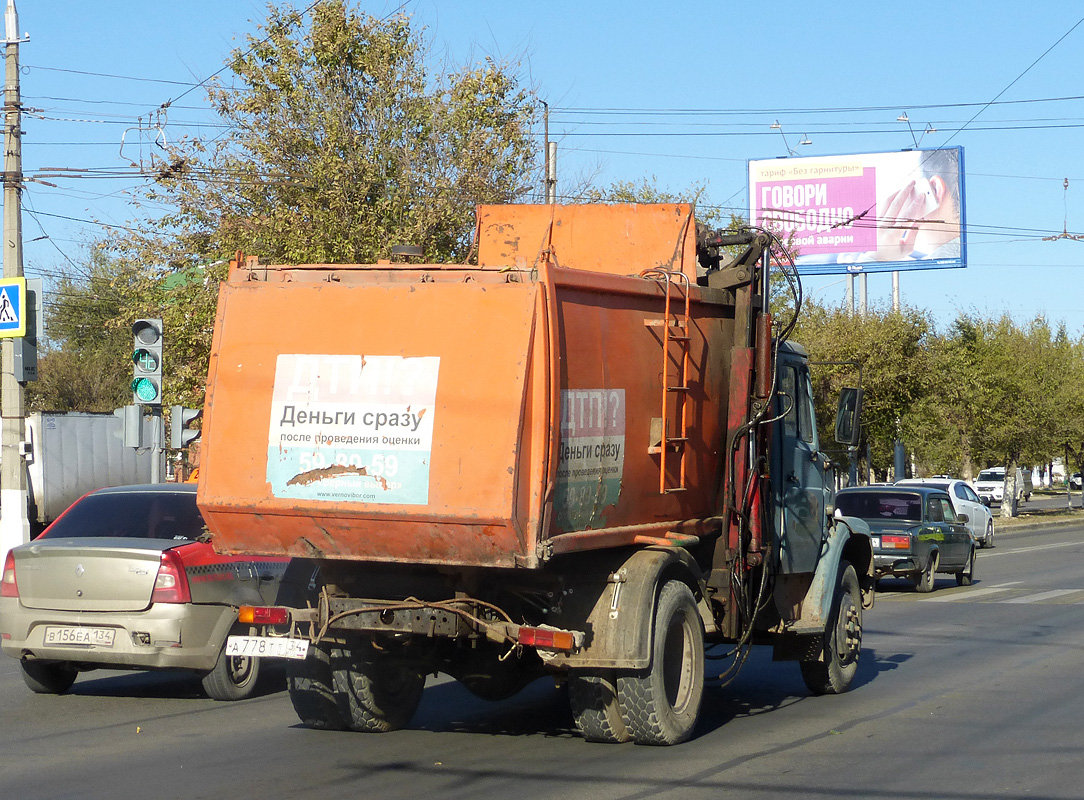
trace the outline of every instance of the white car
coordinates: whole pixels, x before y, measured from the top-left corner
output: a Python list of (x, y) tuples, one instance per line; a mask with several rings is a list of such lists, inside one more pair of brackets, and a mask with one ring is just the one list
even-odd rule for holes
[[(975, 487), (982, 501), (988, 506), (994, 503), (1000, 504), (1003, 499), (1005, 479), (1005, 467), (992, 467), (980, 471), (975, 483)], [(1016, 469), (1016, 493), (1018, 502), (1024, 502), (1030, 500), (1033, 489), (1031, 470)]]
[(983, 548), (992, 547), (994, 539), (994, 527), (992, 515), (987, 505), (980, 499), (979, 495), (971, 485), (960, 479), (940, 478), (929, 478), (905, 479), (896, 483), (903, 485), (926, 485), (944, 490), (949, 494), (956, 512), (967, 516), (966, 525), (977, 543)]

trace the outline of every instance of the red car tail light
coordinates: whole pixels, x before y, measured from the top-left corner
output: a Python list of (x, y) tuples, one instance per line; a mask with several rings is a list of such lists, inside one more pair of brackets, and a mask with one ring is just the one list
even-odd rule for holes
[(191, 595), (183, 563), (179, 555), (175, 551), (167, 550), (161, 554), (161, 564), (155, 581), (151, 599), (151, 603), (187, 603), (191, 601)]
[(911, 547), (911, 537), (906, 535), (883, 535), (881, 538), (881, 549), (890, 549), (909, 550)]
[(2, 578), (0, 578), (0, 596), (5, 597), (13, 597), (17, 598), (19, 596), (16, 578), (14, 556), (13, 552), (8, 551), (5, 560), (3, 568)]

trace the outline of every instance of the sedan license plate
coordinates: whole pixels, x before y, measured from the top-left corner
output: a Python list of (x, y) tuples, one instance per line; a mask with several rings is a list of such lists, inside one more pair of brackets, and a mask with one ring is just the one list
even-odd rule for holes
[(44, 633), (44, 645), (73, 645), (97, 647), (113, 647), (116, 629), (73, 626), (47, 626)]
[(871, 539), (871, 544), (874, 549), (879, 549), (881, 545), (881, 538), (878, 536), (872, 536)]
[(226, 655), (233, 656), (243, 656), (267, 658), (283, 658), (297, 660), (305, 660), (310, 642), (306, 639), (278, 637), (244, 636), (228, 636), (226, 646)]

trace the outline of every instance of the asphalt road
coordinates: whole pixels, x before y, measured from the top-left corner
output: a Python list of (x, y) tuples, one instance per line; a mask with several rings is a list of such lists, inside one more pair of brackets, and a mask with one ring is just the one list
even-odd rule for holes
[(432, 683), (409, 730), (383, 735), (314, 731), (299, 726), (279, 676), (260, 697), (232, 704), (207, 700), (197, 679), (180, 673), (93, 672), (80, 677), (68, 696), (34, 696), (24, 687), (15, 660), (0, 658), (0, 798), (282, 798), (550, 798), (949, 798), (1080, 798), (1084, 787), (1084, 733), (1080, 724), (1084, 686), (1084, 527), (998, 533), (997, 547), (979, 554), (976, 585), (958, 588), (951, 576), (940, 576), (934, 594), (917, 596), (904, 581), (886, 581), (865, 621), (864, 649), (855, 687), (846, 696), (810, 698), (793, 663), (772, 663), (769, 652), (757, 652), (731, 686), (709, 688), (696, 739), (674, 749), (588, 744), (576, 735), (562, 693), (542, 680), (508, 702), (490, 703), (476, 699), (451, 681)]

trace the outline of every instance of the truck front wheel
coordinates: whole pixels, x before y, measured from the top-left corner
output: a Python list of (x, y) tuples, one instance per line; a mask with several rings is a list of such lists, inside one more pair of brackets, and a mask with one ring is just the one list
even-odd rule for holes
[(336, 697), (351, 729), (362, 732), (387, 732), (404, 728), (416, 712), (424, 689), (425, 675), (415, 667), (397, 660), (381, 657), (369, 644), (365, 644), (341, 651), (342, 655), (333, 666), (334, 685)]
[(631, 735), (623, 720), (617, 694), (617, 677), (613, 670), (586, 671), (576, 670), (569, 675), (569, 699), (576, 725), (587, 741), (606, 743), (622, 743), (630, 741)]
[(821, 659), (800, 661), (801, 674), (808, 689), (815, 695), (843, 693), (849, 689), (857, 670), (862, 634), (862, 607), (860, 587), (855, 570), (847, 561), (841, 561), (839, 578), (834, 592), (831, 610), (824, 635)]
[(306, 660), (288, 662), (288, 690), (293, 707), (302, 723), (309, 727), (328, 730), (343, 730), (347, 728), (347, 723), (334, 696), (330, 645), (324, 641), (310, 646)]
[(685, 583), (672, 579), (662, 587), (657, 600), (652, 637), (651, 667), (643, 673), (619, 674), (617, 682), (618, 696), (622, 717), (633, 740), (638, 744), (671, 745), (690, 739), (698, 717), (704, 690), (704, 631), (693, 593)]

